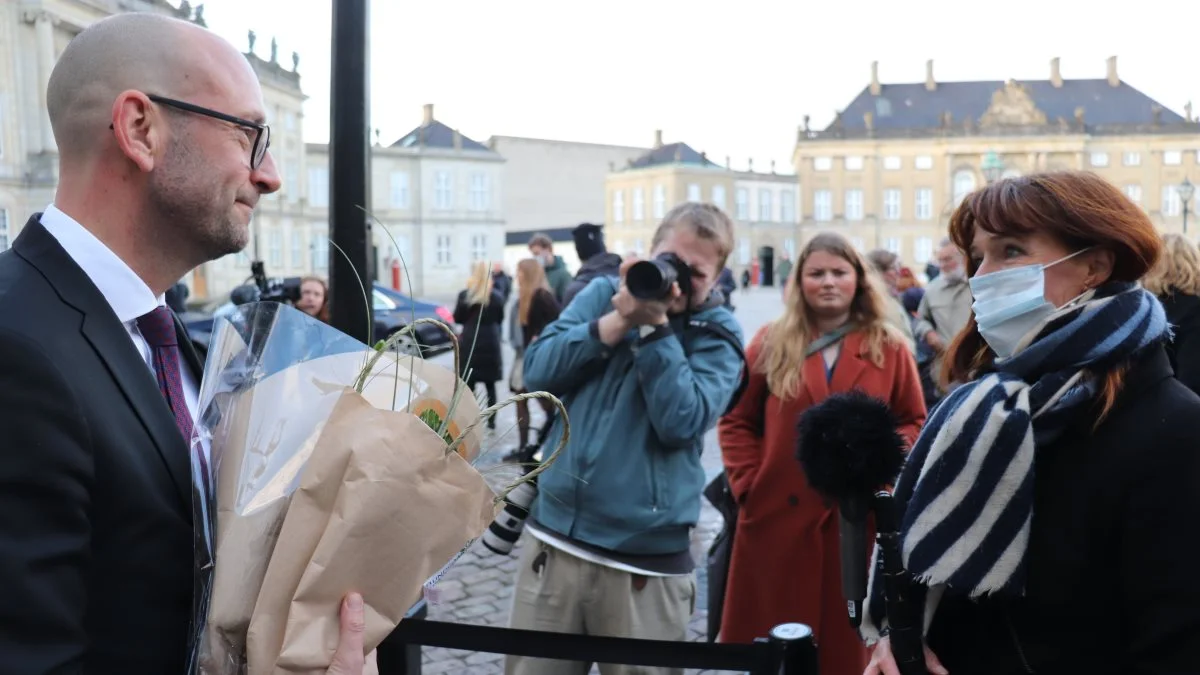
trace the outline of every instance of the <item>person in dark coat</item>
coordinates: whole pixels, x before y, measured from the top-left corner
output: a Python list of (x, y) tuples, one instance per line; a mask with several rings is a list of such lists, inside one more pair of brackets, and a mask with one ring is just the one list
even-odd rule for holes
[(177, 315), (184, 314), (187, 310), (186, 302), (190, 294), (188, 286), (182, 280), (171, 287), (165, 294), (164, 298), (166, 303)]
[[(1054, 172), (998, 180), (967, 196), (951, 217), (948, 232), (966, 259), (975, 309), (946, 352), (947, 377), (962, 383), (933, 410), (895, 485), (894, 497), (904, 516), (899, 541), (915, 583), (907, 599), (928, 618), (925, 660), (930, 672), (1011, 675), (1020, 673), (1163, 674), (1195, 672), (1200, 640), (1200, 587), (1195, 570), (1200, 544), (1191, 534), (1200, 520), (1200, 397), (1174, 378), (1165, 347), (1170, 330), (1160, 301), (1138, 283), (1162, 254), (1161, 238), (1145, 212), (1105, 179), (1088, 172)], [(886, 623), (882, 583), (872, 580), (863, 622), (864, 637), (876, 647), (865, 675), (895, 672), (890, 635), (880, 638)]]
[(728, 266), (722, 269), (718, 279), (717, 285), (724, 297), (724, 306), (728, 308), (732, 311), (734, 307), (732, 303), (732, 295), (737, 287), (735, 278), (732, 271)]
[[(515, 312), (521, 335), (522, 349), (515, 355), (509, 388), (514, 394), (527, 392), (523, 376), (524, 349), (535, 340), (545, 327), (558, 318), (561, 309), (550, 288), (542, 265), (535, 259), (522, 260), (518, 265), (518, 299)], [(536, 449), (529, 444), (529, 435), (531, 420), (527, 400), (516, 403), (518, 427), (518, 446), (516, 456), (523, 462), (529, 461)], [(546, 399), (537, 399), (548, 419), (555, 414), (555, 406)]]
[[(504, 301), (501, 293), (495, 289), (491, 272), (488, 265), (477, 261), (466, 289), (459, 294), (454, 313), (454, 321), (460, 325), (461, 376), (474, 393), (479, 383), (485, 387), (488, 407), (497, 403), (496, 385), (502, 378), (501, 329), (504, 319)], [(495, 417), (487, 420), (488, 429), (495, 429)]]
[(582, 263), (580, 269), (567, 287), (561, 299), (561, 306), (566, 307), (576, 295), (594, 279), (601, 276), (617, 277), (620, 273), (621, 256), (607, 251), (601, 226), (584, 222), (572, 231), (576, 251), (579, 259)]
[(500, 292), (505, 304), (509, 302), (513, 285), (513, 278), (505, 272), (502, 263), (497, 262), (492, 265), (492, 272), (493, 286), (496, 291)]
[(1162, 303), (1174, 332), (1172, 341), (1166, 345), (1166, 351), (1176, 377), (1193, 391), (1200, 393), (1200, 248), (1181, 234), (1171, 233), (1164, 235), (1164, 254), (1143, 283), (1146, 289), (1156, 295)]
[(541, 261), (545, 269), (548, 282), (557, 299), (561, 304), (572, 278), (562, 258), (554, 253), (552, 240), (547, 234), (539, 233), (531, 237), (528, 247), (533, 257)]

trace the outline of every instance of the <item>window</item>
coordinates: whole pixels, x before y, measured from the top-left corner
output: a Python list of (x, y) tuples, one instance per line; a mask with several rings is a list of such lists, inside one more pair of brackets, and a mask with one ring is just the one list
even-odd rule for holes
[(438, 171), (435, 173), (434, 190), (434, 203), (435, 208), (445, 210), (451, 209), (453, 201), (452, 196), (452, 189), (451, 176), (448, 171)]
[(657, 219), (665, 216), (666, 197), (665, 192), (665, 188), (662, 184), (654, 186), (653, 201), (653, 217)]
[(933, 158), (929, 155), (919, 155), (914, 158), (914, 167), (919, 170), (931, 170), (933, 167)]
[(795, 258), (795, 238), (786, 238), (783, 243), (783, 248), (790, 258)]
[(760, 189), (759, 194), (759, 222), (773, 222), (772, 195), (771, 191), (766, 189)]
[(749, 217), (749, 203), (748, 190), (745, 188), (738, 188), (736, 191), (736, 218), (743, 221)]
[(814, 193), (814, 210), (813, 214), (816, 221), (826, 222), (832, 220), (832, 193), (828, 190), (816, 190)]
[(865, 245), (863, 239), (860, 237), (852, 237), (850, 240), (852, 245), (857, 251), (862, 252), (864, 251), (864, 247)]
[(725, 187), (721, 185), (717, 185), (712, 188), (712, 201), (714, 205), (723, 210), (726, 208), (726, 191)]
[(862, 156), (847, 156), (845, 159), (845, 169), (849, 171), (859, 171), (863, 169), (864, 161)]
[(933, 249), (934, 243), (932, 238), (928, 237), (918, 237), (914, 243), (914, 260), (919, 264), (924, 265), (933, 259)]
[(329, 180), (328, 169), (324, 167), (314, 167), (309, 169), (308, 174), (308, 190), (309, 204), (314, 207), (319, 207), (323, 208), (328, 207), (329, 201)]
[(813, 160), (813, 167), (815, 171), (830, 171), (832, 167), (832, 159), (829, 157), (815, 157)]
[(321, 233), (314, 233), (312, 245), (312, 266), (314, 270), (327, 270), (329, 266), (329, 254), (330, 248), (327, 234)]
[(919, 220), (930, 220), (933, 216), (933, 190), (930, 188), (918, 188), (915, 192), (915, 217)]
[(644, 197), (644, 188), (638, 187), (633, 190), (633, 211), (632, 218), (635, 222), (639, 222), (645, 220)]
[(957, 206), (965, 197), (975, 189), (975, 176), (973, 172), (964, 169), (956, 172), (953, 178), (953, 188), (954, 202)]
[(739, 238), (738, 247), (740, 265), (748, 265), (751, 261), (751, 244), (749, 238), (744, 237)]
[(282, 234), (279, 229), (276, 227), (271, 229), (268, 236), (268, 261), (272, 268), (280, 268), (283, 264), (283, 251)]
[(290, 265), (293, 269), (302, 268), (304, 264), (303, 257), (303, 237), (301, 232), (297, 229), (291, 229), (291, 260)]
[(480, 172), (472, 173), (469, 196), (469, 209), (473, 211), (487, 211), (490, 206), (489, 176), (485, 173)]
[(1109, 164), (1109, 156), (1107, 152), (1092, 152), (1090, 156), (1090, 164), (1094, 167), (1107, 167)]
[(483, 234), (473, 234), (471, 240), (471, 249), (472, 261), (480, 261), (487, 260), (488, 256), (487, 243), (487, 237)]
[(10, 246), (9, 214), (7, 209), (0, 209), (0, 251), (7, 250)]
[(285, 116), (285, 129), (290, 131), (295, 130), (296, 126), (296, 116), (292, 111), (288, 111)]
[(435, 247), (435, 252), (436, 264), (439, 266), (449, 266), (452, 262), (452, 239), (450, 235), (446, 234), (440, 234), (436, 236)]
[(795, 200), (795, 195), (794, 190), (786, 189), (781, 191), (780, 196), (780, 221), (789, 224), (795, 223), (796, 219)]
[(1140, 153), (1135, 151), (1127, 151), (1123, 153), (1123, 165), (1128, 166), (1138, 166), (1141, 164)]
[(699, 184), (692, 183), (687, 186), (687, 201), (692, 202), (699, 202), (702, 200), (701, 193), (701, 188)]
[(1162, 187), (1162, 200), (1161, 211), (1163, 216), (1174, 216), (1179, 215), (1181, 203), (1176, 185), (1170, 185)]
[(642, 239), (635, 239), (634, 244), (633, 251), (636, 256), (640, 257), (645, 254), (644, 244)]
[(1140, 206), (1142, 203), (1142, 194), (1143, 194), (1141, 185), (1137, 184), (1129, 184), (1124, 186), (1124, 194), (1134, 203)]
[(863, 219), (864, 206), (863, 203), (863, 191), (860, 189), (849, 189), (845, 191), (845, 218), (849, 221), (859, 221)]
[(885, 170), (900, 170), (902, 167), (902, 159), (898, 156), (885, 156), (883, 162), (883, 166)]
[(623, 190), (616, 190), (613, 194), (613, 200), (612, 204), (613, 210), (613, 217), (615, 223), (623, 223), (625, 218), (624, 199), (624, 194)]
[(890, 188), (885, 190), (883, 194), (884, 200), (884, 219), (891, 220), (896, 220), (900, 218), (901, 210), (901, 189)]
[(885, 249), (897, 255), (902, 255), (902, 240), (897, 237), (890, 237), (885, 239), (884, 246)]
[(1170, 151), (1164, 151), (1163, 156), (1163, 165), (1180, 165), (1182, 162), (1182, 152), (1177, 150), (1172, 150)]
[(285, 162), (283, 168), (283, 189), (290, 199), (294, 201), (299, 199), (301, 192), (301, 186), (299, 180), (298, 168), (294, 162)]
[(390, 173), (390, 204), (391, 208), (400, 209), (405, 209), (409, 208), (409, 174), (405, 171), (398, 171)]

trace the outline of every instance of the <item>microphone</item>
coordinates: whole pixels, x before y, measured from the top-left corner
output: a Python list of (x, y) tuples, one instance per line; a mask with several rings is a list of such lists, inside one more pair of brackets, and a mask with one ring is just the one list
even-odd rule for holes
[(835, 394), (804, 412), (798, 421), (797, 457), (812, 488), (824, 498), (838, 504), (841, 566), (843, 591), (851, 624), (857, 630), (861, 624), (867, 591), (868, 543), (866, 524), (876, 493), (896, 479), (905, 461), (906, 442), (897, 430), (898, 422), (885, 402), (860, 391)]

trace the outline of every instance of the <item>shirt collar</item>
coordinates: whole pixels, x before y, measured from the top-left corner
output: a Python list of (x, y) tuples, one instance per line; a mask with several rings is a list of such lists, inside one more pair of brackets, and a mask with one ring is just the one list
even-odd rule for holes
[(43, 212), (40, 219), (41, 224), (91, 280), (104, 297), (122, 323), (129, 323), (165, 304), (165, 296), (155, 297), (146, 283), (120, 258), (97, 237), (77, 221), (51, 204)]

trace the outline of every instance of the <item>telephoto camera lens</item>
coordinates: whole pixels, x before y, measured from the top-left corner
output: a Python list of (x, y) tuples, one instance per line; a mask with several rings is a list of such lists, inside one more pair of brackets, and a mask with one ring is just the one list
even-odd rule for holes
[(672, 285), (676, 282), (678, 274), (674, 265), (660, 257), (653, 260), (640, 261), (632, 265), (626, 273), (625, 282), (630, 294), (641, 300), (658, 300), (666, 297), (670, 294)]
[(495, 554), (506, 555), (511, 553), (523, 530), (532, 503), (537, 494), (536, 480), (520, 484), (506, 496), (504, 509), (483, 534), (481, 540), (484, 546)]

